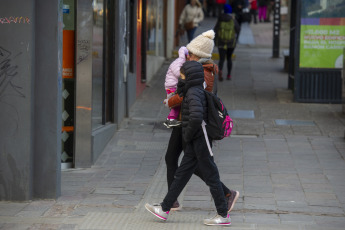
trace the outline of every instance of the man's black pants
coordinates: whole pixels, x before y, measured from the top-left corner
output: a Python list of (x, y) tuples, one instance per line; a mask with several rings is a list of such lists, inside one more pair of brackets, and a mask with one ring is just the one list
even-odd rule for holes
[(220, 179), (218, 169), (215, 163), (213, 158), (210, 154), (207, 147), (206, 141), (204, 135), (195, 139), (191, 142), (187, 143), (184, 149), (184, 155), (181, 164), (178, 168), (176, 172), (175, 177), (161, 205), (163, 210), (166, 211), (170, 210), (170, 209), (190, 179), (194, 172), (197, 166), (201, 172), (201, 173), (206, 184), (209, 186), (211, 194), (214, 200), (217, 211), (218, 214), (224, 217), (227, 215), (227, 204)]

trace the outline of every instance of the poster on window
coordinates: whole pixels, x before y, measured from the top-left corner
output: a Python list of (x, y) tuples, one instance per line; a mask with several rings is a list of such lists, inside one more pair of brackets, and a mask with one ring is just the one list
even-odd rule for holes
[(300, 68), (342, 68), (343, 58), (343, 54), (345, 46), (345, 0), (334, 0), (330, 1), (326, 0), (323, 1), (311, 0), (302, 2), (302, 11), (300, 39)]

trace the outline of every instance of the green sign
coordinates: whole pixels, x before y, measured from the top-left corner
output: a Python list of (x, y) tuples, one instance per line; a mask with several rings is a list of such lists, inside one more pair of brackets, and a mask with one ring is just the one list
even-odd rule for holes
[(345, 45), (345, 26), (341, 25), (301, 25), (300, 50), (300, 68), (342, 68), (343, 52)]

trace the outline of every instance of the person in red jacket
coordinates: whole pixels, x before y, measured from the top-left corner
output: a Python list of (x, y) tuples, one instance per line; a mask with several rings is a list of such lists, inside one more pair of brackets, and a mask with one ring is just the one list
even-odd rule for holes
[(250, 4), (250, 13), (252, 17), (255, 24), (257, 24), (257, 12), (258, 8), (257, 4), (257, 0), (249, 0)]

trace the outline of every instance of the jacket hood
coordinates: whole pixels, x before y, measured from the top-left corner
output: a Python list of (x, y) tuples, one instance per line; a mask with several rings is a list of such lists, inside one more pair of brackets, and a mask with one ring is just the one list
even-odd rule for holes
[(186, 92), (190, 87), (196, 86), (200, 86), (202, 87), (204, 80), (204, 69), (201, 63), (200, 63), (196, 61), (186, 61), (181, 68), (181, 72), (184, 72), (185, 78), (186, 76), (185, 83), (185, 87), (184, 91)]

